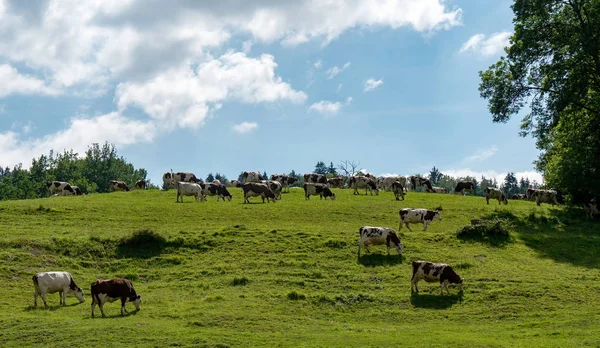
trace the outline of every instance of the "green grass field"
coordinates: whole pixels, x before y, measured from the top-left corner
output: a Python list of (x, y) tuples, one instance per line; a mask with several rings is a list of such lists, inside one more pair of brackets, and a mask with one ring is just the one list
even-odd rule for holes
[[(196, 203), (188, 196), (183, 204), (175, 203), (175, 191), (143, 191), (0, 202), (0, 346), (206, 346), (363, 347), (368, 346), (451, 347), (567, 347), (600, 346), (600, 223), (584, 219), (584, 214), (518, 200), (499, 207), (496, 200), (486, 206), (484, 198), (408, 192), (405, 201), (395, 201), (392, 192), (383, 192), (378, 196), (353, 196), (351, 190), (336, 190), (337, 201), (304, 200), (302, 190), (294, 189), (276, 203), (242, 204), (241, 190), (233, 188), (233, 201)], [(370, 253), (357, 260), (358, 228), (364, 225), (398, 227), (398, 210), (405, 207), (432, 209), (441, 206), (443, 220), (432, 223), (424, 233), (421, 225), (411, 225), (413, 233), (404, 228), (399, 232), (405, 248), (403, 257), (385, 255), (385, 246), (373, 246)], [(143, 300), (139, 313), (129, 304), (129, 314), (121, 318), (118, 302), (105, 305), (106, 318), (91, 318), (89, 287), (95, 279), (120, 276), (130, 279)], [(54, 270), (69, 270), (87, 297), (81, 305), (71, 294), (65, 307), (58, 306), (58, 294), (48, 295), (50, 308), (33, 307), (33, 273)], [(418, 259), (449, 263), (465, 280), (463, 295), (451, 286), (451, 295), (439, 296), (439, 284), (421, 282), (419, 295), (410, 295), (411, 261)], [(512, 225), (510, 239), (457, 239), (457, 230), (474, 219), (500, 217)]]

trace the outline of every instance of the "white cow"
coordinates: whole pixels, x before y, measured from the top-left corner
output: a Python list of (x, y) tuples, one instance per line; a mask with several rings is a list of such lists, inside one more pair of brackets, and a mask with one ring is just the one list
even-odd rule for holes
[(484, 191), (485, 196), (487, 204), (489, 204), (489, 200), (492, 199), (497, 199), (499, 203), (499, 205), (503, 202), (506, 206), (508, 203), (508, 201), (502, 190), (492, 187), (487, 187)]
[(446, 193), (446, 189), (441, 187), (437, 187), (433, 186), (432, 188), (434, 193)]
[(183, 202), (183, 196), (195, 196), (197, 201), (205, 201), (207, 200), (204, 193), (202, 186), (196, 183), (184, 182), (177, 182), (175, 187), (177, 191), (177, 198), (176, 202)]
[(359, 229), (358, 257), (360, 257), (360, 251), (363, 246), (368, 253), (370, 253), (368, 246), (371, 245), (380, 245), (385, 244), (387, 247), (387, 255), (390, 256), (390, 246), (394, 246), (399, 254), (397, 255), (402, 255), (403, 245), (400, 241), (396, 231), (390, 228), (380, 227), (364, 226)]
[(425, 209), (419, 209), (405, 208), (400, 210), (399, 214), (400, 216), (400, 222), (399, 229), (402, 229), (404, 223), (411, 233), (412, 231), (409, 226), (409, 223), (424, 223), (423, 231), (426, 231), (427, 225), (435, 220), (442, 220), (441, 216), (439, 212)]
[(539, 207), (541, 203), (547, 203), (553, 205), (551, 206), (558, 205), (557, 198), (557, 192), (554, 190), (536, 190), (533, 196), (535, 197), (536, 203)]
[(392, 184), (397, 181), (401, 183), (404, 189), (405, 187), (406, 189), (406, 177), (400, 176), (389, 176), (387, 177), (383, 177), (378, 180), (380, 189), (382, 189), (388, 191), (392, 188)]
[(35, 289), (34, 296), (34, 306), (37, 306), (37, 297), (40, 296), (43, 301), (45, 306), (47, 307), (46, 294), (50, 294), (59, 292), (61, 305), (66, 305), (66, 298), (67, 294), (74, 294), (81, 303), (85, 301), (82, 289), (78, 287), (74, 281), (72, 276), (69, 272), (59, 271), (52, 271), (50, 272), (40, 272), (32, 277)]

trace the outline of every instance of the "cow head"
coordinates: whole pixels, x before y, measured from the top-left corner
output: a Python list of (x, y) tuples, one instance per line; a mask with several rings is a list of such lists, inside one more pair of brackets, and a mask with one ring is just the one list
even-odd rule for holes
[(129, 300), (134, 303), (135, 306), (138, 311), (140, 310), (141, 301), (141, 297), (142, 296), (138, 295), (133, 298)]
[(506, 206), (508, 203), (508, 201), (505, 195), (503, 194), (502, 193), (501, 200)]
[(84, 295), (82, 289), (78, 287), (74, 291), (74, 293), (77, 299), (82, 303), (85, 301)]

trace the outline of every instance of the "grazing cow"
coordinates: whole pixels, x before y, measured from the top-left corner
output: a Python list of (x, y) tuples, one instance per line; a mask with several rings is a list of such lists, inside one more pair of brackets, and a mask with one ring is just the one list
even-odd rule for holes
[(34, 295), (34, 306), (37, 306), (37, 297), (40, 296), (47, 308), (46, 294), (50, 294), (59, 292), (60, 300), (60, 305), (66, 305), (66, 296), (69, 294), (75, 294), (76, 298), (81, 302), (85, 301), (82, 289), (78, 287), (74, 281), (72, 276), (69, 272), (59, 271), (54, 271), (50, 272), (42, 272), (38, 273), (32, 277), (35, 290)]
[(400, 218), (400, 222), (399, 229), (402, 229), (404, 223), (411, 233), (412, 231), (409, 226), (409, 223), (423, 223), (423, 231), (426, 231), (427, 225), (435, 220), (442, 220), (440, 212), (424, 209), (420, 209), (404, 208), (399, 211)]
[(365, 250), (369, 253), (368, 245), (380, 245), (385, 244), (387, 247), (387, 255), (390, 256), (390, 246), (394, 246), (399, 254), (397, 255), (402, 255), (404, 245), (401, 242), (396, 231), (390, 228), (380, 227), (364, 226), (359, 229), (358, 256), (360, 258), (361, 249), (364, 245)]
[(110, 186), (110, 190), (111, 192), (118, 191), (129, 191), (129, 188), (127, 184), (123, 181), (114, 180), (110, 180), (109, 184)]
[(91, 285), (92, 306), (92, 317), (94, 317), (94, 310), (96, 305), (99, 306), (102, 316), (105, 317), (103, 309), (103, 305), (107, 302), (111, 303), (121, 299), (121, 316), (126, 312), (126, 302), (133, 302), (137, 310), (140, 311), (141, 296), (137, 294), (130, 280), (119, 278), (112, 278), (114, 279), (98, 280)]
[(590, 217), (588, 218), (593, 218), (594, 214), (598, 214), (599, 212), (598, 199), (594, 198), (592, 198), (588, 203), (584, 205), (584, 211), (587, 217), (588, 216)]
[(404, 188), (402, 184), (398, 181), (394, 181), (396, 182), (392, 183), (391, 187), (395, 196), (396, 200), (399, 200), (399, 196), (401, 196), (403, 201), (405, 196), (404, 192)]
[(386, 177), (383, 177), (379, 179), (379, 188), (387, 191), (393, 188), (392, 187), (392, 186), (397, 180), (405, 189), (406, 185), (406, 177), (400, 176), (390, 176)]
[(244, 203), (249, 203), (249, 197), (255, 197), (260, 196), (264, 204), (266, 198), (268, 203), (269, 201), (276, 202), (276, 196), (272, 191), (266, 184), (260, 183), (251, 182), (247, 182), (242, 185), (242, 189), (244, 194)]
[(512, 195), (511, 199), (516, 200), (524, 200), (526, 199), (526, 195), (524, 194), (513, 194), (513, 197)]
[(433, 193), (444, 193), (444, 194), (446, 193), (446, 189), (445, 188), (437, 187), (432, 187)]
[(266, 184), (276, 196), (279, 199), (281, 199), (282, 193), (282, 185), (279, 181), (273, 180), (262, 180), (261, 183)]
[(141, 179), (141, 180), (136, 181), (135, 187), (138, 189), (146, 189), (146, 184), (147, 186), (146, 180)]
[(328, 197), (334, 200), (337, 198), (327, 185), (318, 183), (317, 184), (311, 183), (305, 183), (303, 186), (305, 194), (305, 199), (309, 200), (311, 195), (319, 195), (321, 199), (325, 198), (326, 200)]
[(495, 188), (491, 187), (487, 187), (484, 191), (485, 196), (487, 204), (489, 204), (489, 200), (492, 199), (497, 199), (499, 203), (499, 205), (503, 202), (506, 206), (508, 203), (508, 201), (502, 190)]
[(414, 292), (418, 293), (418, 282), (423, 279), (427, 282), (440, 282), (441, 291), (440, 295), (443, 295), (444, 287), (449, 295), (450, 293), (448, 287), (449, 284), (458, 284), (461, 293), (463, 291), (462, 286), (464, 279), (460, 278), (459, 276), (449, 265), (441, 263), (434, 263), (426, 261), (413, 261), (412, 265), (413, 273), (411, 281), (411, 293)]
[(409, 177), (413, 191), (415, 191), (416, 190), (418, 186), (422, 186), (425, 188), (425, 192), (433, 192), (432, 184), (431, 184), (430, 180), (419, 176), (411, 176)]
[(337, 176), (339, 177), (334, 177), (327, 179), (327, 181), (330, 186), (330, 187), (337, 188), (343, 188), (344, 184), (344, 178), (341, 176)]
[(48, 196), (52, 196), (55, 194), (58, 196), (66, 196), (75, 195), (76, 193), (74, 189), (72, 187), (68, 182), (54, 181), (49, 181), (51, 182), (47, 182), (47, 184)]
[(232, 200), (232, 196), (224, 185), (219, 182), (215, 183), (216, 180), (210, 183), (201, 183), (197, 184), (202, 188), (202, 192), (203, 196), (217, 196), (217, 203), (221, 199), (230, 201)]
[(466, 191), (467, 192), (471, 193), (472, 196), (474, 193), (474, 183), (470, 181), (460, 181), (462, 182), (458, 182), (454, 190), (454, 194), (460, 194), (464, 195)]
[(244, 171), (242, 175), (242, 184), (250, 182), (260, 183), (261, 181), (266, 179), (258, 172), (250, 172)]
[(166, 189), (170, 189), (175, 188), (177, 182), (187, 182), (198, 183), (203, 181), (199, 179), (193, 173), (189, 172), (174, 172), (176, 173), (170, 172), (165, 172), (163, 175), (163, 185)]
[(188, 182), (177, 182), (175, 186), (177, 193), (177, 198), (176, 202), (180, 202), (183, 203), (183, 196), (195, 196), (196, 201), (207, 201), (204, 193), (203, 188), (200, 184)]
[(80, 196), (80, 195), (84, 195), (83, 191), (77, 186), (71, 186), (74, 191), (75, 195)]
[(304, 174), (304, 182), (307, 183), (317, 183), (328, 184), (328, 182), (326, 176), (322, 174), (317, 174), (311, 173), (313, 174)]
[(536, 190), (533, 195), (535, 199), (537, 205), (540, 206), (542, 202), (543, 203), (547, 203), (553, 205), (551, 206), (558, 205), (557, 198), (557, 192), (554, 190)]
[(359, 195), (358, 189), (365, 189), (365, 195), (368, 191), (372, 195), (374, 190), (377, 196), (379, 192), (379, 190), (376, 185), (376, 181), (372, 178), (364, 176), (351, 176), (348, 181), (349, 187), (354, 189), (353, 195)]
[(286, 192), (290, 192), (289, 186), (297, 182), (298, 180), (297, 178), (284, 174), (277, 174), (271, 176), (271, 180), (274, 181), (279, 181), (282, 186), (282, 192)]

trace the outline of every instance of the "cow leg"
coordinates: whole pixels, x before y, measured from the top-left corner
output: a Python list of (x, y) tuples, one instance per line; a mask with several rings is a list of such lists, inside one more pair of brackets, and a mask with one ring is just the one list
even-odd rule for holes
[(489, 199), (490, 198), (486, 197), (486, 202), (489, 206)]
[(426, 221), (425, 220), (423, 224), (424, 226), (423, 231), (426, 231), (427, 229), (427, 225), (428, 225)]
[(96, 304), (96, 300), (94, 296), (92, 295), (91, 311), (91, 315), (93, 319), (94, 317), (94, 312)]
[(34, 306), (37, 307), (37, 302), (38, 292), (36, 288), (36, 291), (34, 293)]
[(42, 299), (44, 303), (44, 306), (47, 307), (48, 307), (46, 299), (46, 293), (45, 291), (41, 291), (40, 296)]
[(360, 255), (362, 244), (362, 243), (360, 240), (358, 243), (358, 256), (360, 259)]
[(105, 318), (105, 315), (103, 309), (103, 304), (105, 304), (101, 301), (98, 302), (98, 307), (99, 307), (103, 318), (104, 316)]
[(419, 281), (414, 279), (414, 277), (411, 281), (411, 293), (414, 292), (418, 293), (419, 292), (417, 284), (418, 282)]
[(121, 315), (123, 316), (125, 312), (127, 312), (126, 308), (126, 304), (127, 298), (126, 297), (122, 297), (121, 300)]
[(386, 245), (387, 249), (387, 255), (390, 256), (390, 249), (389, 240)]
[(370, 253), (370, 251), (368, 247), (369, 246), (365, 244), (364, 247), (364, 249), (368, 252), (366, 253)]
[(413, 231), (411, 230), (408, 222), (405, 222), (405, 224), (407, 228), (411, 233)]

